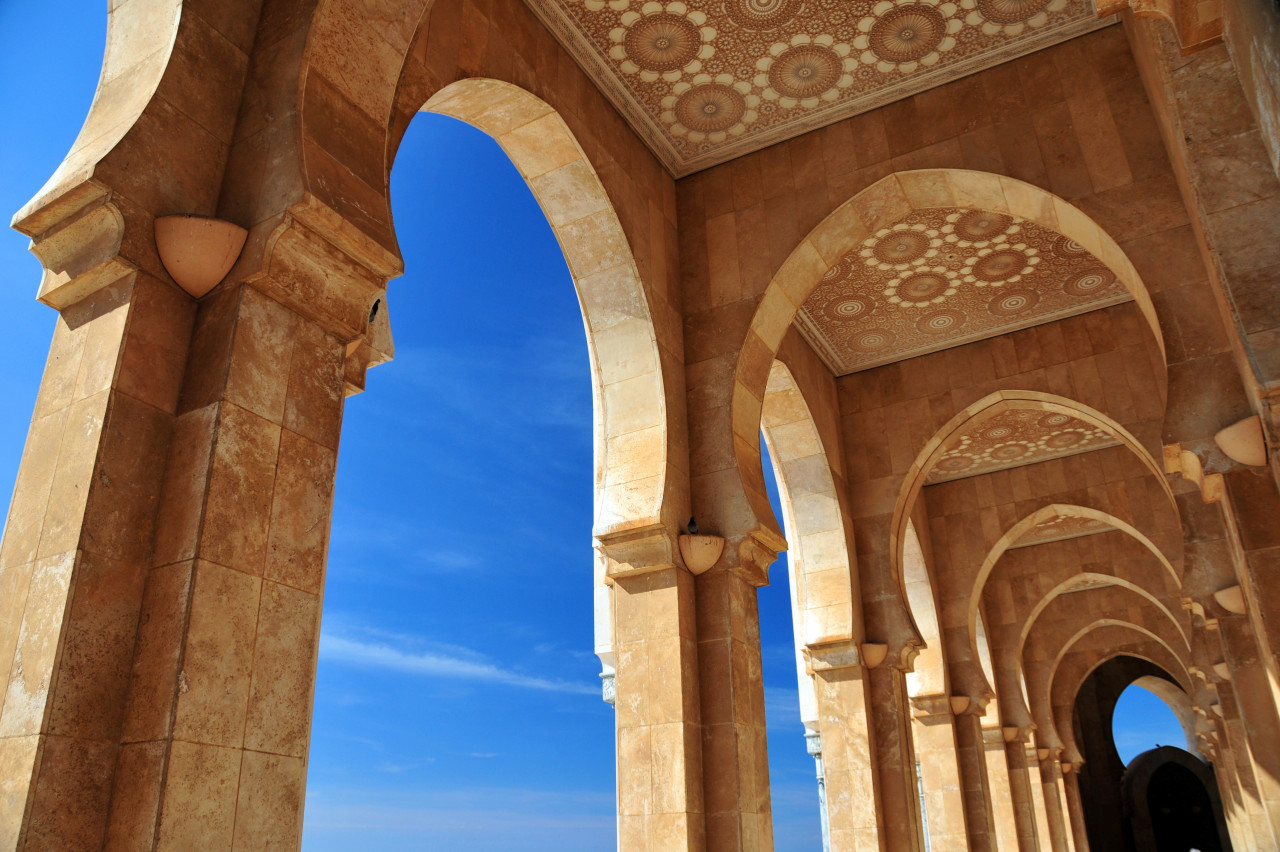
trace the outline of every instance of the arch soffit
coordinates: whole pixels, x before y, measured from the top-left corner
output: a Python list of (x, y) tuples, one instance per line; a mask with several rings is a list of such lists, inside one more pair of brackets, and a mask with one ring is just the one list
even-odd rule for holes
[(518, 86), (493, 79), (467, 78), (440, 89), (421, 109), (465, 121), (493, 138), (517, 167), (547, 217), (573, 277), (584, 319), (592, 368), (596, 423), (596, 481), (595, 536), (676, 521), (662, 516), (669, 466), (668, 411), (657, 339), (639, 271), (616, 213), (600, 179), (563, 119), (551, 106)]
[(776, 533), (776, 523), (764, 492), (762, 469), (758, 451), (752, 443), (767, 377), (762, 368), (768, 361), (760, 352), (775, 354), (798, 311), (828, 269), (875, 231), (893, 224), (911, 211), (941, 207), (979, 209), (1019, 216), (1061, 234), (1082, 245), (1109, 268), (1135, 300), (1163, 357), (1165, 346), (1152, 300), (1134, 266), (1116, 242), (1084, 212), (1043, 189), (1019, 180), (984, 172), (956, 169), (921, 169), (894, 173), (865, 188), (832, 212), (801, 241), (774, 275), (759, 302), (738, 360), (732, 399), (735, 454), (748, 497), (763, 534)]
[(773, 361), (762, 409), (762, 430), (774, 464), (787, 531), (794, 607), (798, 622), (798, 641), (807, 647), (860, 638), (860, 625), (855, 617), (846, 519), (831, 471), (830, 462), (811, 411), (793, 374), (781, 360)]
[(912, 669), (906, 674), (910, 696), (949, 693), (948, 680), (945, 662), (945, 647), (939, 622), (936, 593), (922, 545), (912, 523), (907, 524), (902, 576), (907, 612), (916, 634), (924, 644), (915, 657)]

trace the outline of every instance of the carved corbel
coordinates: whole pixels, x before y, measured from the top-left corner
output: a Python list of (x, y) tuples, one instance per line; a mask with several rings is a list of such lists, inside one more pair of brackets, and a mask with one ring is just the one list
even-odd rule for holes
[[(43, 265), (43, 274), (37, 297), (39, 301), (60, 311), (66, 309), (135, 271), (138, 267), (119, 256), (125, 232), (125, 220), (106, 194), (95, 197), (77, 210), (72, 211), (43, 231), (29, 234), (32, 238), (30, 249)], [(15, 223), (15, 227), (25, 228), (27, 223)]]
[(675, 538), (665, 525), (655, 524), (649, 526), (614, 533), (596, 538), (596, 545), (607, 557), (605, 582), (609, 583), (618, 578), (637, 576), (677, 566)]
[(864, 665), (863, 653), (859, 645), (851, 640), (841, 641), (803, 647), (802, 655), (805, 660), (807, 673), (812, 674), (828, 671), (859, 667)]
[(1194, 452), (1182, 448), (1180, 444), (1170, 444), (1163, 447), (1163, 458), (1165, 473), (1172, 475), (1177, 474), (1196, 485), (1200, 490), (1203, 502), (1207, 504), (1220, 503), (1225, 493), (1225, 485), (1222, 475), (1218, 473), (1206, 474), (1199, 458)]

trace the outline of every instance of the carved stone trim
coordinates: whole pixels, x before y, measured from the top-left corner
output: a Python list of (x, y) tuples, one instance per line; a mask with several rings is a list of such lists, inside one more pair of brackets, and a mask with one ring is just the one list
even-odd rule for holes
[(610, 559), (606, 574), (608, 578), (635, 576), (676, 567), (678, 562), (676, 558), (677, 548), (675, 537), (664, 525), (657, 524), (613, 533), (596, 538), (596, 546)]

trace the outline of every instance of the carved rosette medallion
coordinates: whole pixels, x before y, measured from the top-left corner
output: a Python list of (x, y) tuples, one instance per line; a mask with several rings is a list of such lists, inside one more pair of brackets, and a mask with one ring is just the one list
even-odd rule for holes
[(778, 42), (770, 46), (766, 56), (757, 61), (756, 67), (759, 72), (754, 79), (755, 86), (762, 91), (763, 97), (788, 109), (798, 106), (811, 108), (824, 101), (830, 102), (838, 98), (841, 90), (853, 84), (854, 78), (851, 72), (857, 68), (858, 62), (850, 45), (836, 42), (830, 35), (811, 36), (802, 34), (794, 37), (788, 42)]
[(944, 53), (956, 46), (955, 36), (965, 24), (957, 15), (958, 7), (950, 2), (935, 4), (918, 0), (882, 0), (872, 8), (872, 14), (863, 18), (857, 25), (858, 32), (853, 45), (861, 51), (860, 61), (884, 73), (894, 71), (909, 73), (922, 66), (934, 66)]
[(645, 4), (641, 12), (627, 11), (619, 17), (620, 26), (609, 32), (613, 45), (609, 53), (625, 74), (635, 75), (645, 82), (654, 82), (660, 79), (673, 83), (687, 74), (694, 74), (702, 70), (703, 62), (714, 55), (715, 29), (707, 25), (707, 15), (700, 11), (690, 11), (682, 1), (665, 4), (651, 2)]
[(709, 141), (718, 142), (732, 135), (740, 135), (758, 116), (759, 96), (753, 93), (749, 84), (735, 82), (729, 74), (712, 79), (705, 75), (698, 75), (690, 82), (681, 81), (672, 87), (672, 93), (664, 101), (665, 111), (662, 116), (676, 135), (686, 136), (693, 142)]

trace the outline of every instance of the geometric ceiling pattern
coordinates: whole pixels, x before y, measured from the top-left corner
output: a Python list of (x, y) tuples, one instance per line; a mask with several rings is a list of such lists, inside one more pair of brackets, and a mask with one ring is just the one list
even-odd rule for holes
[(829, 270), (796, 315), (798, 327), (835, 375), (839, 376), (1131, 300), (1131, 296), (1114, 274), (1085, 248), (1062, 235), (1019, 217), (973, 209), (936, 208), (914, 211), (895, 224), (872, 235)]
[[(1027, 530), (1008, 547), (1017, 548), (1076, 538), (1116, 530), (1113, 526), (1094, 518), (1058, 515), (1044, 520)], [(1108, 583), (1083, 578), (1065, 591), (1081, 591), (1105, 585)]]
[(1103, 26), (1089, 0), (724, 0), (525, 0), (674, 175), (679, 177)]
[[(927, 485), (978, 475), (1118, 445), (1118, 441), (1106, 431), (1063, 413), (1028, 409), (1009, 409), (989, 418), (972, 429), (950, 437), (943, 445), (943, 453), (926, 479)], [(1061, 518), (1064, 524), (1071, 527), (1071, 522), (1085, 519)]]

